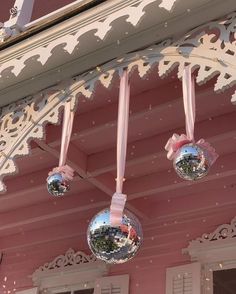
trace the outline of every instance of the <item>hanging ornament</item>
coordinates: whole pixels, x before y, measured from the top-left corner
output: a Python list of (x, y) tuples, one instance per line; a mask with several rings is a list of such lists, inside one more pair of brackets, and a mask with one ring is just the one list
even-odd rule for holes
[(186, 130), (186, 134), (179, 135), (175, 134), (169, 139), (165, 147), (168, 152), (167, 157), (169, 160), (173, 160), (173, 166), (177, 174), (182, 178), (186, 180), (197, 180), (202, 178), (208, 174), (210, 168), (216, 160), (218, 156), (213, 147), (202, 139), (195, 143), (194, 136), (195, 110), (195, 94), (194, 83), (193, 79), (191, 75), (191, 70), (190, 65), (184, 68), (182, 83), (183, 89), (183, 96), (185, 115)]
[(71, 102), (69, 101), (65, 103), (64, 113), (63, 124), (61, 144), (61, 149), (59, 162), (59, 166), (55, 168), (48, 174), (47, 183), (47, 187), (48, 191), (51, 195), (60, 197), (64, 195), (65, 193), (69, 191), (69, 184), (68, 182), (73, 180), (74, 170), (67, 165), (65, 165), (66, 161), (67, 153), (71, 136), (73, 124), (74, 115), (74, 111), (71, 110)]
[(116, 190), (112, 198), (110, 209), (107, 209), (97, 214), (91, 222), (88, 229), (87, 238), (89, 246), (96, 257), (110, 263), (122, 263), (127, 261), (135, 255), (141, 245), (142, 239), (142, 231), (141, 226), (136, 217), (127, 211), (123, 214), (127, 196), (122, 193), (123, 187), (125, 167), (127, 144), (129, 109), (130, 87), (128, 74), (127, 70), (124, 70), (120, 82), (119, 106), (118, 115), (117, 140), (117, 167)]
[(105, 209), (98, 213), (92, 220), (89, 225), (87, 234), (87, 238), (90, 249), (97, 258), (102, 260), (108, 263), (114, 264), (118, 264), (126, 262), (133, 258), (139, 249), (141, 245), (143, 238), (141, 225), (138, 219), (130, 212), (126, 210), (123, 213), (121, 222), (119, 226), (115, 226), (111, 224), (110, 209)]
[(68, 166), (61, 166), (63, 167), (54, 168), (52, 172), (50, 172), (48, 177), (47, 180), (47, 188), (49, 193), (54, 196), (62, 196), (67, 192), (68, 192), (70, 188), (69, 187), (68, 181), (73, 180), (73, 170)]

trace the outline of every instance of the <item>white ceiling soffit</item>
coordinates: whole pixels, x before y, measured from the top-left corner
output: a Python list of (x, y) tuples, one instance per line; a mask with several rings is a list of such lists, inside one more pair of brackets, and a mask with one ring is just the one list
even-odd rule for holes
[(55, 84), (74, 75), (81, 73), (128, 52), (167, 38), (171, 36), (180, 34), (196, 26), (230, 12), (236, 8), (236, 0), (197, 0), (176, 0), (151, 0), (109, 0), (95, 7), (25, 40), (0, 52), (0, 106), (5, 105)]

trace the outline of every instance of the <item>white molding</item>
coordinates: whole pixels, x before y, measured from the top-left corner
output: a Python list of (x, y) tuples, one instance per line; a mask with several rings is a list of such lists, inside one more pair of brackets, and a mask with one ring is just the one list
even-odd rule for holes
[(21, 291), (16, 291), (16, 293), (14, 294), (38, 294), (38, 288), (33, 288), (29, 289)]
[(96, 279), (101, 277), (108, 273), (108, 268), (106, 264), (98, 260), (92, 255), (87, 255), (80, 251), (76, 252), (72, 249), (69, 249), (65, 254), (57, 257), (52, 261), (47, 263), (40, 267), (33, 273), (32, 278), (34, 286), (38, 286), (40, 290), (49, 289), (52, 294), (55, 290), (61, 288), (65, 286), (70, 286), (72, 290), (74, 286), (77, 290), (80, 286), (83, 290), (83, 285), (85, 284), (91, 287), (93, 287)]
[(188, 253), (191, 257), (191, 261), (198, 261), (203, 264), (208, 263), (219, 263), (223, 261), (227, 261), (236, 260), (236, 218), (234, 218), (230, 224), (225, 224), (221, 225), (213, 232), (209, 234), (204, 234), (200, 237), (190, 242), (188, 247), (182, 251), (184, 253)]

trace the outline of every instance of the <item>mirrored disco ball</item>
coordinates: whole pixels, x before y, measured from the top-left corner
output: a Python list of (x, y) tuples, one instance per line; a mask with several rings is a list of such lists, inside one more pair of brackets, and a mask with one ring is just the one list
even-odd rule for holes
[(87, 238), (90, 249), (97, 258), (102, 260), (108, 263), (114, 264), (118, 264), (126, 262), (133, 258), (139, 249), (141, 245), (143, 238), (142, 228), (139, 221), (133, 214), (126, 210), (124, 212), (121, 225), (120, 226), (112, 227), (110, 223), (110, 209), (108, 208), (98, 213), (91, 221), (88, 228), (87, 234)]
[(208, 172), (210, 167), (210, 162), (208, 158), (208, 152), (196, 144), (190, 143), (192, 144), (187, 144), (182, 146), (176, 153), (175, 157), (173, 161), (173, 165), (175, 170), (180, 177), (186, 180), (197, 180), (207, 175)]
[(59, 196), (57, 197), (63, 196), (68, 190), (69, 192), (69, 186), (67, 182), (65, 181), (60, 173), (57, 173), (52, 175), (47, 178), (47, 188), (49, 193), (54, 196)]

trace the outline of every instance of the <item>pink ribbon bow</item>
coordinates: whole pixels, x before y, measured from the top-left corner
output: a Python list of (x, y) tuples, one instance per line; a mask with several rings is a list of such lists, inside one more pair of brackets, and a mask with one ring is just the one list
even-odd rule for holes
[(168, 141), (166, 144), (165, 149), (166, 150), (168, 151), (167, 156), (168, 159), (171, 160), (174, 158), (175, 154), (179, 148), (180, 148), (184, 145), (189, 143), (193, 141), (189, 140), (185, 134), (177, 135), (179, 134), (173, 134), (173, 135)]
[(117, 137), (117, 170), (116, 189), (116, 193), (113, 195), (110, 208), (110, 221), (112, 226), (118, 226), (121, 224), (123, 213), (124, 207), (126, 202), (127, 196), (122, 193), (123, 187), (125, 167), (126, 156), (127, 144), (128, 128), (129, 110), (130, 88), (129, 82), (129, 78), (127, 70), (124, 71), (121, 77), (120, 83), (119, 102), (118, 116)]
[(203, 139), (200, 139), (196, 144), (198, 145), (205, 150), (208, 154), (208, 158), (210, 165), (214, 164), (214, 163), (217, 159), (219, 156), (216, 152), (214, 148), (207, 142)]
[[(189, 143), (194, 142), (194, 131), (195, 115), (196, 111), (195, 110), (196, 106), (195, 101), (195, 86), (193, 78), (191, 72), (190, 66), (185, 66), (183, 73), (182, 83), (183, 93), (183, 97), (185, 116), (186, 134), (180, 134), (182, 135), (175, 134), (169, 139), (164, 149), (167, 150), (167, 158), (172, 161), (178, 149), (184, 145)], [(200, 139), (196, 144), (205, 149), (208, 153), (211, 164), (215, 162), (218, 157), (218, 155), (213, 147), (208, 143), (203, 140), (205, 139)]]
[(65, 164), (66, 162), (67, 154), (71, 136), (73, 125), (74, 115), (74, 111), (71, 110), (71, 102), (69, 101), (70, 102), (66, 102), (64, 110), (63, 123), (62, 133), (61, 144), (60, 157), (59, 162), (59, 166), (53, 169), (48, 175), (50, 176), (56, 173), (60, 173), (62, 176), (64, 180), (68, 180), (72, 181), (73, 179), (74, 171), (72, 168)]

